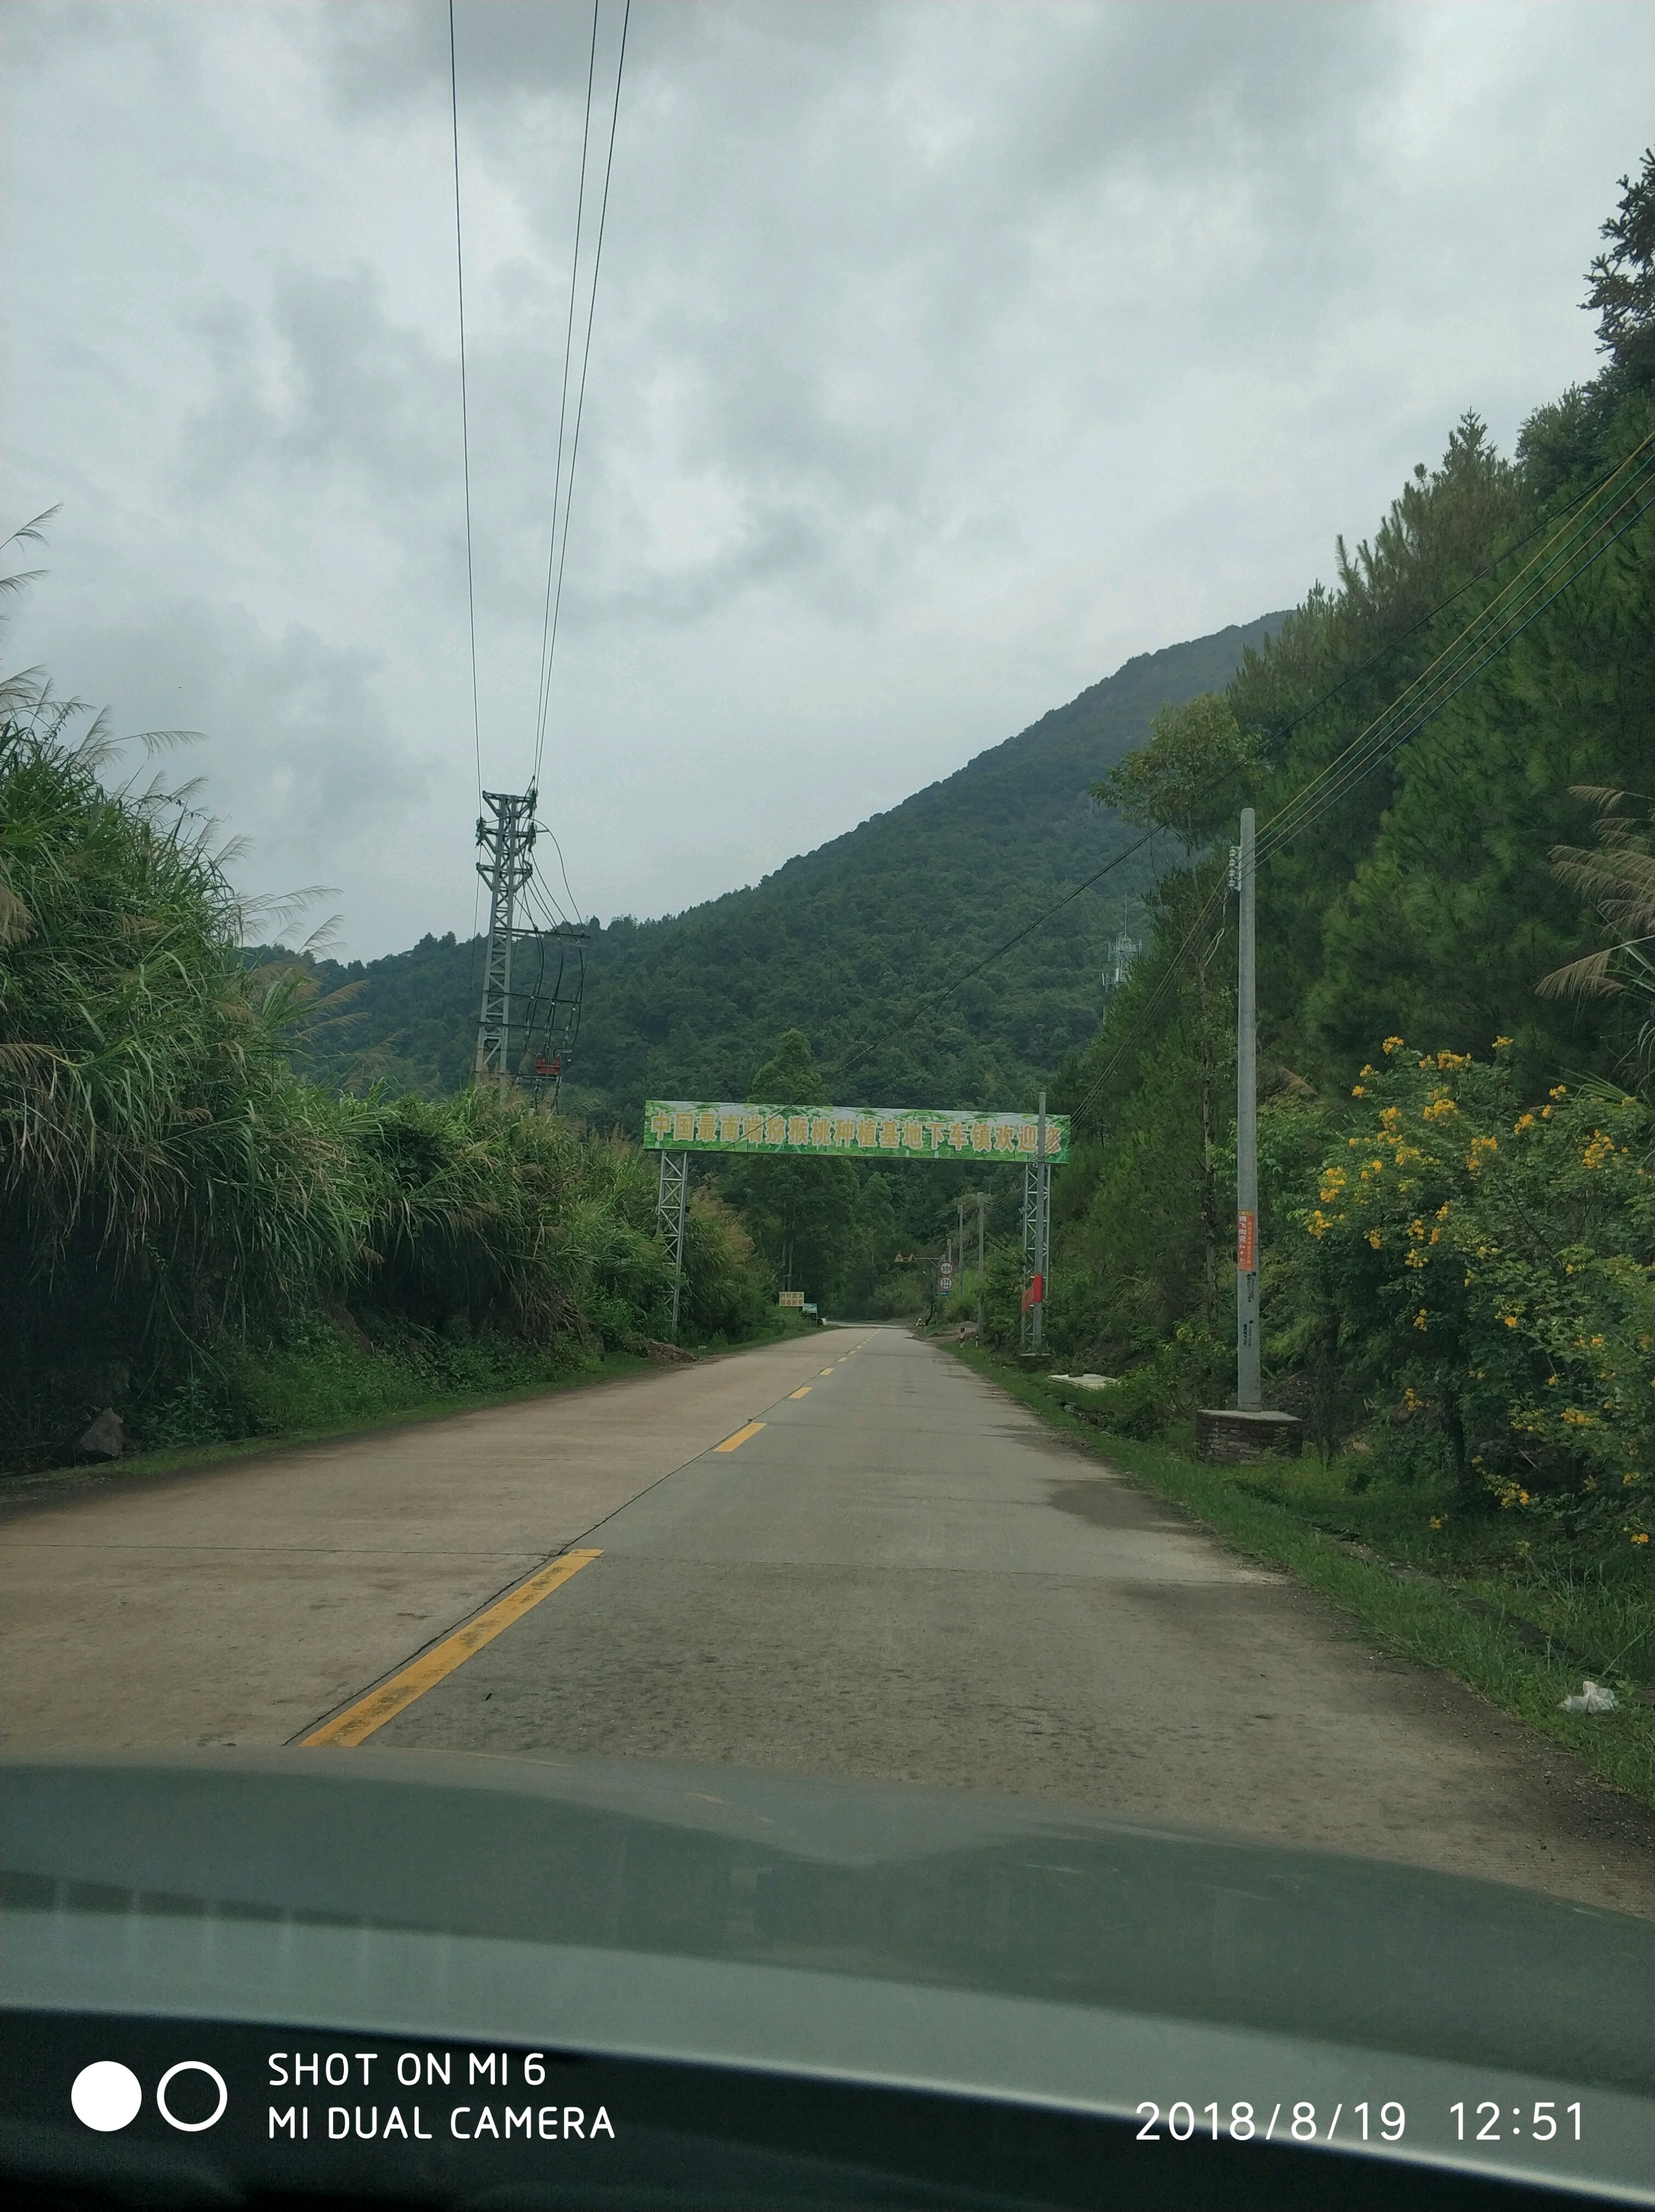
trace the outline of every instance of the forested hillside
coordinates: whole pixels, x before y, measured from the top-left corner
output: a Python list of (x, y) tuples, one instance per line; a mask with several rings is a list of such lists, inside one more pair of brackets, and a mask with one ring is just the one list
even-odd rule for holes
[[(1500, 1504), (1622, 1545), (1648, 1540), (1650, 959), (1655, 894), (1650, 836), (1652, 736), (1651, 507), (1655, 501), (1655, 162), (1646, 157), (1588, 277), (1607, 360), (1600, 377), (1534, 412), (1507, 459), (1468, 414), (1434, 470), (1417, 469), (1370, 542), (1340, 550), (1335, 586), (1311, 592), (1222, 692), (1159, 717), (1152, 742), (1101, 781), (1101, 793), (1135, 820), (1183, 833), (1196, 856), (1161, 878), (1149, 950), (1055, 1087), (1081, 1139), (1057, 1186), (1058, 1236), (1050, 1329), (1059, 1351), (1127, 1377), (1104, 1416), (1146, 1434), (1232, 1389), (1236, 933), (1226, 854), (1242, 804), (1257, 811), (1262, 1289), (1267, 1393), (1304, 1413), (1326, 1449), (1366, 1432), (1376, 1464), (1404, 1480), (1445, 1480), (1460, 1509)], [(1014, 1332), (1013, 1274), (999, 1285), (999, 1331)]]
[[(563, 1103), (569, 1111), (634, 1128), (646, 1095), (746, 1096), (752, 1075), (790, 1026), (804, 1029), (830, 1082), (854, 1056), (856, 1095), (1012, 1106), (1026, 1104), (1041, 1079), (1093, 1033), (1105, 995), (1101, 981), (1109, 943), (1153, 882), (1154, 852), (1146, 849), (946, 1002), (923, 1003), (1137, 838), (1091, 791), (1102, 772), (1143, 740), (1156, 711), (1226, 683), (1281, 617), (1268, 617), (1141, 657), (947, 778), (749, 888), (661, 921), (619, 920), (596, 932), (587, 954), (586, 1012)], [(477, 944), (429, 938), (407, 952), (367, 963), (313, 963), (319, 986), (356, 986), (350, 1018), (317, 1032), (309, 1063), (319, 1079), (435, 1091), (468, 1083), (474, 1054), (480, 954)]]

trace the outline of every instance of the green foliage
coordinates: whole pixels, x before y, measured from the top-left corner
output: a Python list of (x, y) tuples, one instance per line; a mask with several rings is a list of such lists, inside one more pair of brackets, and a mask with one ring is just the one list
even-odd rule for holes
[(1128, 755), (1094, 789), (1093, 797), (1118, 809), (1129, 821), (1174, 832), (1193, 850), (1232, 822), (1253, 774), (1263, 759), (1263, 744), (1255, 733), (1243, 733), (1228, 700), (1214, 693), (1162, 710), (1153, 719), (1151, 740)]
[[(244, 913), (184, 798), (101, 782), (111, 750), (98, 725), (78, 746), (67, 734), (75, 711), (14, 684), (0, 737), (7, 954), (0, 1006), (0, 1214), (9, 1260), (1, 1316), (8, 1448), (28, 1456), (60, 1450), (101, 1405), (115, 1405), (139, 1440), (173, 1443), (262, 1432), (286, 1409), (304, 1425), (329, 1401), (347, 1419), (429, 1395), (510, 1387), (666, 1331), (671, 1285), (654, 1222), (654, 1173), (636, 1148), (533, 1113), (518, 1095), (468, 1090), (447, 1099), (333, 1097), (292, 1077), (285, 1052), (315, 988), (294, 965), (247, 967), (237, 949)], [(688, 1229), (687, 1317), (691, 1334), (730, 1341), (752, 1331), (769, 1311), (768, 1278), (741, 1227), (711, 1192), (697, 1195)]]
[(1322, 1162), (1316, 1199), (1299, 1217), (1313, 1256), (1296, 1286), (1336, 1334), (1338, 1357), (1372, 1387), (1402, 1392), (1402, 1410), (1423, 1435), (1441, 1434), (1464, 1496), (1491, 1489), (1503, 1505), (1603, 1520), (1622, 1535), (1645, 1541), (1651, 1448), (1648, 1110), (1632, 1097), (1594, 1088), (1579, 1096), (1560, 1084), (1540, 1105), (1524, 1108), (1504, 1045), (1487, 1064), (1447, 1051), (1420, 1058), (1390, 1038), (1382, 1066), (1362, 1069), (1360, 1126)]
[(1655, 378), (1655, 150), (1646, 149), (1636, 183), (1628, 175), (1621, 179), (1622, 196), (1615, 214), (1603, 223), (1601, 233), (1611, 249), (1594, 258), (1588, 272), (1589, 289), (1585, 307), (1599, 314), (1598, 336), (1603, 349), (1610, 355), (1614, 371), (1628, 381), (1647, 387)]

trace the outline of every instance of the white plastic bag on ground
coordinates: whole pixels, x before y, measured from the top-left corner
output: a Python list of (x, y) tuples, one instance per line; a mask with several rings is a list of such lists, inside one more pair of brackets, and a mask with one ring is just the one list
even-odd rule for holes
[(1571, 1696), (1562, 1700), (1561, 1709), (1569, 1713), (1602, 1713), (1617, 1711), (1617, 1701), (1615, 1692), (1608, 1687), (1587, 1680), (1583, 1682), (1583, 1693), (1578, 1696)]

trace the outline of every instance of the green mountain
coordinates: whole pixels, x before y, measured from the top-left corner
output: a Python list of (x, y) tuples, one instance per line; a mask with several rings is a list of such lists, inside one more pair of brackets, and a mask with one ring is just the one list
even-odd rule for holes
[[(1110, 991), (1103, 977), (1124, 916), (1136, 915), (1159, 868), (1179, 857), (1175, 841), (1162, 840), (1124, 858), (1141, 836), (1089, 794), (1102, 775), (1144, 739), (1159, 708), (1222, 688), (1283, 617), (1271, 616), (1142, 656), (943, 780), (751, 886), (666, 919), (611, 921), (587, 947), (584, 1019), (563, 1094), (568, 1111), (634, 1127), (646, 1096), (746, 1096), (754, 1073), (790, 1027), (805, 1030), (830, 1088), (849, 1098), (1020, 1106), (1062, 1060), (1092, 1038)], [(445, 936), (368, 963), (313, 963), (322, 989), (354, 984), (350, 1018), (313, 1032), (305, 1071), (323, 1082), (357, 1087), (375, 1074), (399, 1091), (454, 1091), (470, 1079), (482, 944)], [(969, 982), (959, 978), (1096, 872), (1117, 860), (1120, 866)]]

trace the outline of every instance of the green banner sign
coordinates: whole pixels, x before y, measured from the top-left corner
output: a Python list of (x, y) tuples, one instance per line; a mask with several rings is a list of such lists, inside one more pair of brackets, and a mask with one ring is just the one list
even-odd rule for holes
[[(970, 1109), (929, 1109), (885, 1107), (814, 1107), (674, 1100), (646, 1103), (643, 1141), (647, 1147), (665, 1151), (887, 1159), (970, 1159), (1004, 1164), (1035, 1158), (1038, 1146), (1038, 1118), (1032, 1113), (987, 1113)], [(1068, 1115), (1047, 1115), (1046, 1158), (1060, 1164), (1068, 1158), (1070, 1124)]]

